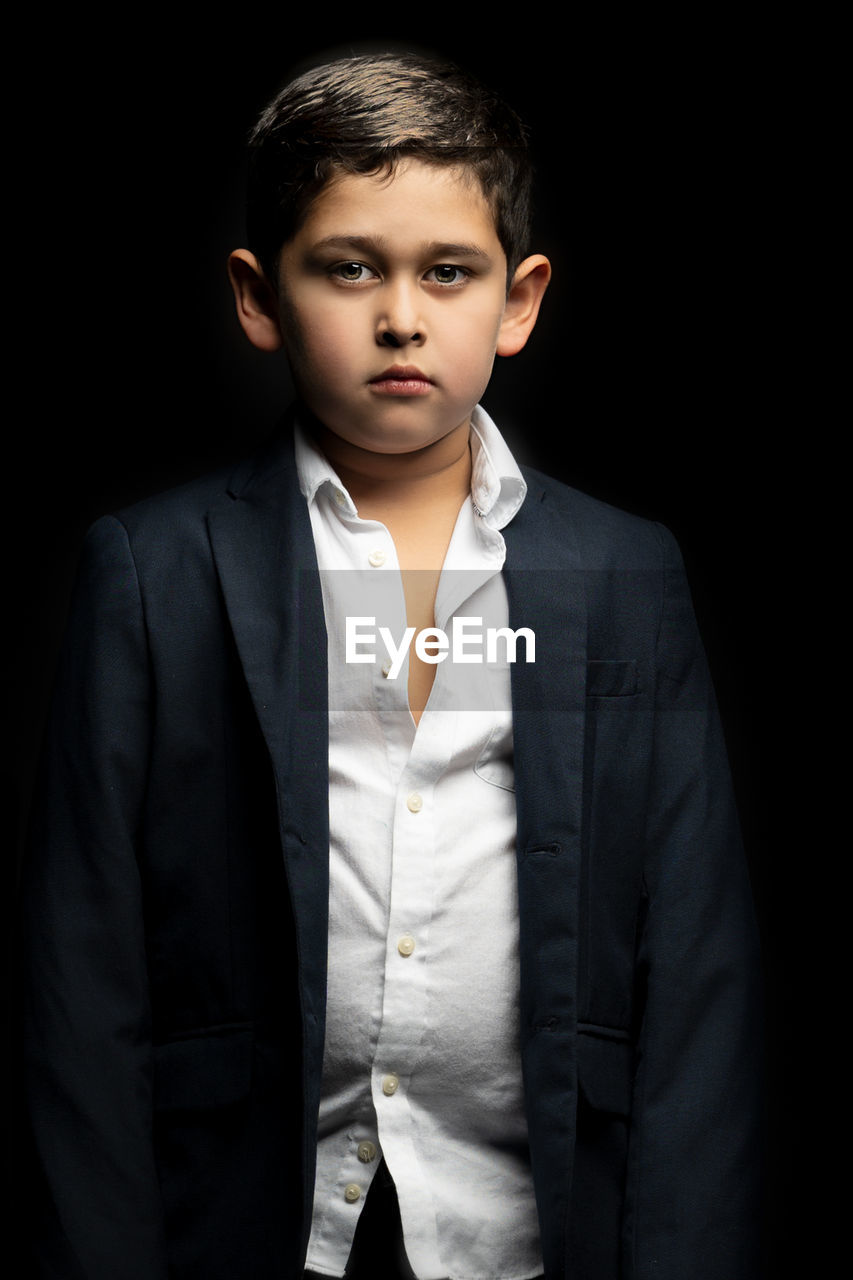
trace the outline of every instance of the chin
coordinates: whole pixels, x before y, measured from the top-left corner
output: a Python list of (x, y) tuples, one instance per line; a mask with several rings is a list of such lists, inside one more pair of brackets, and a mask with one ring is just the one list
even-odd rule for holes
[(410, 424), (398, 427), (386, 427), (379, 431), (366, 430), (357, 434), (349, 430), (335, 431), (336, 435), (351, 445), (369, 452), (386, 455), (400, 455), (417, 452), (436, 444), (453, 432), (457, 427), (438, 427), (433, 432), (413, 431)]

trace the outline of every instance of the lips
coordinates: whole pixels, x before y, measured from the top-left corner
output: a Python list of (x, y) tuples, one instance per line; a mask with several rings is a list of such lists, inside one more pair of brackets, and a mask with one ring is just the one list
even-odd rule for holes
[(423, 395), (428, 393), (433, 385), (430, 378), (415, 366), (403, 366), (393, 365), (368, 382), (371, 389), (380, 393), (398, 395)]

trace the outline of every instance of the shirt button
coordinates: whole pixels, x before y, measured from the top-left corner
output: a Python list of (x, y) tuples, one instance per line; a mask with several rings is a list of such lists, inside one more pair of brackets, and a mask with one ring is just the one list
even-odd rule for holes
[(386, 562), (386, 553), (380, 549), (375, 549), (369, 554), (368, 558), (369, 564), (373, 567), (380, 567)]
[(408, 796), (407, 803), (408, 809), (413, 813), (417, 813), (421, 811), (423, 806), (423, 800), (421, 795), (417, 792), (413, 792)]
[(346, 1186), (344, 1193), (345, 1200), (349, 1203), (354, 1203), (359, 1200), (361, 1193), (361, 1189), (359, 1185), (354, 1183), (351, 1183)]
[(395, 1093), (399, 1085), (399, 1077), (395, 1074), (388, 1074), (382, 1078), (382, 1088), (383, 1094), (390, 1097)]
[(358, 1159), (363, 1163), (370, 1163), (375, 1159), (376, 1153), (376, 1146), (371, 1142), (366, 1140), (359, 1143), (357, 1151)]
[(381, 669), (383, 677), (388, 678), (392, 667), (392, 663), (390, 659), (385, 659), (382, 664)]
[(344, 507), (347, 502), (346, 494), (341, 490), (336, 488), (334, 491), (334, 502), (340, 507)]
[(398, 940), (397, 948), (401, 956), (407, 957), (411, 955), (415, 949), (415, 940), (409, 935), (404, 935)]

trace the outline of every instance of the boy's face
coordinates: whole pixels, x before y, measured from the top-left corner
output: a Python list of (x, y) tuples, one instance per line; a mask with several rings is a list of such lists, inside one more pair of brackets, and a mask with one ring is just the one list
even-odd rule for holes
[(282, 248), (279, 276), (279, 327), (299, 393), (318, 419), (330, 430), (351, 444), (378, 453), (405, 453), (427, 447), (466, 423), (488, 383), (496, 350), (510, 355), (524, 344), (548, 276), (541, 285), (531, 322), (519, 339), (518, 302), (506, 293), (507, 262), (488, 205), (476, 180), (462, 167), (438, 167), (410, 158), (400, 163), (391, 176), (338, 175), (321, 191), (296, 234)]

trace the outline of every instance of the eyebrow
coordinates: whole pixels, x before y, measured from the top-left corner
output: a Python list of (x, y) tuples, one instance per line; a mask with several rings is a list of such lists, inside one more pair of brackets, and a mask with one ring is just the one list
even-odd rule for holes
[[(386, 251), (388, 247), (387, 238), (381, 237), (342, 234), (324, 237), (312, 246), (313, 251), (332, 248), (378, 253)], [(465, 257), (491, 262), (491, 256), (483, 249), (475, 243), (431, 242), (423, 246), (421, 253), (424, 258), (452, 258)]]

